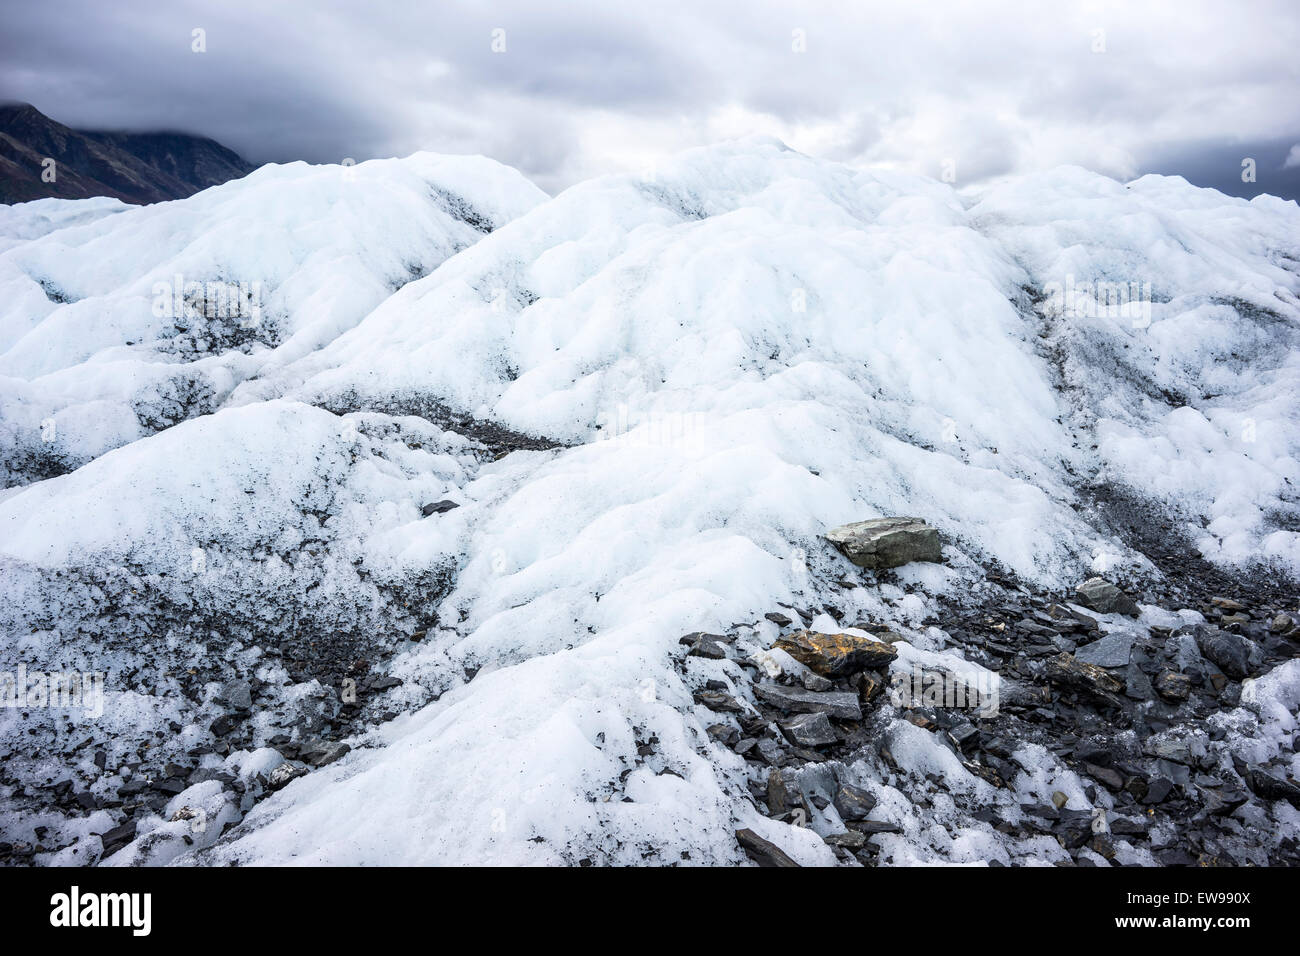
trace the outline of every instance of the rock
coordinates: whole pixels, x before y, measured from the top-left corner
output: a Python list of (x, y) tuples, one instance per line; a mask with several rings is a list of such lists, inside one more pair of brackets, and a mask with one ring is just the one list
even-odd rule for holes
[(220, 737), (228, 735), (239, 724), (239, 715), (227, 714), (217, 717), (210, 725), (210, 730), (215, 736)]
[(277, 791), (288, 785), (291, 781), (307, 774), (308, 769), (286, 761), (271, 770), (267, 778), (267, 790)]
[(786, 713), (821, 713), (842, 719), (860, 721), (862, 717), (857, 695), (850, 692), (829, 692), (819, 693), (768, 682), (764, 682), (754, 688), (756, 696), (770, 705)]
[(1124, 689), (1124, 684), (1096, 665), (1081, 661), (1069, 654), (1063, 652), (1046, 661), (1046, 672), (1048, 679), (1055, 683), (1059, 683), (1099, 698), (1118, 708), (1122, 705), (1117, 696)]
[(790, 742), (796, 746), (809, 747), (825, 746), (836, 742), (838, 739), (825, 713), (809, 713), (798, 715), (780, 723), (780, 728)]
[(215, 699), (219, 702), (237, 710), (247, 711), (252, 707), (251, 685), (246, 681), (232, 680), (221, 687)]
[(1222, 597), (1214, 597), (1210, 599), (1212, 605), (1225, 611), (1232, 612), (1241, 612), (1247, 609), (1245, 605), (1233, 599)]
[(779, 767), (786, 757), (779, 743), (770, 737), (764, 737), (758, 741), (756, 748), (760, 757), (764, 762), (773, 767)]
[(695, 693), (693, 698), (695, 703), (717, 712), (744, 713), (744, 706), (729, 694), (720, 691), (702, 690)]
[(1147, 742), (1145, 749), (1148, 753), (1158, 759), (1189, 766), (1195, 763), (1190, 742), (1184, 739), (1172, 737), (1160, 737)]
[(803, 816), (805, 820), (812, 815), (801, 790), (778, 769), (774, 767), (769, 773), (766, 794), (768, 809), (772, 816), (778, 817), (797, 812)]
[(1189, 676), (1169, 670), (1163, 670), (1154, 682), (1155, 691), (1165, 700), (1174, 703), (1186, 701), (1190, 695), (1191, 683)]
[(1093, 577), (1077, 587), (1075, 593), (1076, 603), (1102, 614), (1117, 613), (1136, 617), (1141, 612), (1131, 597), (1114, 585), (1099, 577)]
[(864, 820), (857, 823), (856, 828), (861, 830), (864, 834), (895, 833), (903, 833), (902, 829), (899, 825), (886, 821)]
[(213, 768), (198, 768), (188, 775), (185, 785), (190, 786), (210, 780), (216, 780), (225, 785), (231, 785), (236, 778), (232, 774)]
[(1128, 666), (1130, 660), (1135, 639), (1135, 635), (1129, 632), (1113, 632), (1098, 640), (1080, 647), (1073, 653), (1077, 660), (1105, 668), (1116, 668)]
[(1105, 767), (1112, 767), (1114, 760), (1113, 745), (1105, 740), (1085, 740), (1080, 742), (1074, 747), (1073, 754), (1074, 759), (1082, 763)]
[(1165, 653), (1172, 658), (1173, 666), (1180, 672), (1194, 671), (1200, 674), (1203, 670), (1205, 662), (1197, 644), (1196, 638), (1191, 634), (1175, 634), (1166, 643)]
[(865, 670), (873, 670), (889, 665), (897, 656), (897, 650), (889, 644), (863, 637), (846, 634), (827, 634), (804, 630), (776, 641), (775, 646), (823, 677), (832, 678), (846, 677)]
[(426, 504), (421, 508), (421, 513), (423, 517), (428, 517), (434, 514), (440, 514), (448, 512), (460, 506), (459, 503), (449, 500), (442, 500), (437, 502)]
[(865, 820), (874, 808), (877, 802), (875, 797), (867, 791), (847, 783), (841, 783), (836, 792), (832, 802), (843, 821), (854, 821)]
[(1294, 619), (1289, 615), (1285, 613), (1278, 613), (1269, 621), (1269, 630), (1275, 634), (1285, 634), (1291, 631), (1295, 625)]
[(178, 777), (169, 777), (152, 783), (153, 789), (167, 794), (174, 795), (181, 793), (186, 789), (186, 785), (185, 781)]
[(688, 656), (698, 657), (715, 660), (727, 659), (727, 645), (721, 641), (709, 635), (703, 635), (688, 649)]
[(301, 748), (299, 754), (300, 759), (313, 767), (323, 767), (339, 759), (349, 752), (351, 748), (347, 743), (321, 740), (317, 739), (304, 744)]
[(1111, 833), (1117, 836), (1124, 836), (1145, 838), (1148, 832), (1148, 823), (1143, 820), (1125, 817), (1118, 817), (1109, 823)]
[(711, 739), (728, 747), (739, 739), (739, 731), (734, 727), (728, 724), (716, 723), (706, 728), (706, 732)]
[(829, 679), (821, 676), (811, 671), (807, 671), (800, 675), (800, 681), (803, 687), (807, 690), (817, 692), (821, 692), (831, 690), (835, 684)]
[(769, 612), (764, 615), (765, 619), (783, 628), (788, 627), (792, 624), (792, 619), (786, 615), (779, 612)]
[(1124, 781), (1122, 775), (1113, 769), (1085, 763), (1084, 769), (1087, 774), (1100, 782), (1110, 790), (1118, 792), (1123, 789)]
[(1287, 800), (1295, 809), (1300, 809), (1300, 787), (1294, 783), (1260, 769), (1254, 769), (1247, 773), (1245, 779), (1252, 790), (1261, 797), (1268, 800)]
[(1251, 795), (1242, 788), (1230, 787), (1231, 788), (1215, 789), (1207, 788), (1200, 791), (1202, 800), (1201, 809), (1204, 813), (1213, 816), (1221, 816), (1229, 814), (1243, 804), (1249, 801)]
[(882, 678), (871, 673), (864, 671), (854, 676), (850, 681), (850, 685), (856, 687), (860, 700), (864, 703), (868, 703), (884, 690), (885, 683)]
[(135, 839), (137, 825), (135, 820), (127, 820), (126, 822), (101, 834), (101, 841), (103, 845), (103, 855), (107, 856), (122, 848)]
[(853, 851), (861, 849), (865, 846), (866, 836), (863, 832), (858, 830), (849, 829), (843, 832), (827, 835), (823, 837), (824, 842), (831, 846), (844, 848)]
[(1088, 842), (1088, 847), (1107, 860), (1112, 860), (1116, 854), (1117, 849), (1112, 838), (1108, 834), (1102, 833), (1096, 833), (1092, 837)]
[(977, 740), (979, 731), (974, 725), (968, 722), (962, 722), (950, 728), (947, 732), (948, 738), (958, 751), (965, 750)]
[(1146, 792), (1139, 802), (1146, 804), (1158, 804), (1165, 801), (1175, 786), (1173, 781), (1166, 777), (1158, 776), (1146, 781)]
[(1135, 663), (1130, 663), (1124, 672), (1125, 696), (1132, 700), (1147, 701), (1154, 699), (1155, 693), (1150, 680), (1142, 669)]
[(915, 561), (942, 562), (942, 546), (938, 530), (925, 524), (921, 519), (906, 517), (888, 517), (853, 523), (835, 528), (825, 535), (848, 559), (858, 566), (870, 569), (884, 569), (896, 567)]
[(1058, 831), (1058, 837), (1067, 850), (1076, 850), (1085, 845), (1093, 835), (1091, 810), (1073, 810), (1061, 809), (1059, 819), (1054, 829)]
[(749, 858), (761, 867), (799, 867), (797, 863), (776, 845), (760, 837), (750, 829), (746, 828), (735, 831), (736, 838), (741, 847)]
[(1196, 626), (1196, 640), (1201, 653), (1218, 667), (1228, 676), (1239, 680), (1249, 675), (1250, 642), (1240, 635), (1227, 632), (1213, 626), (1200, 625)]
[(1054, 791), (1052, 795), (1052, 802), (1054, 806), (1058, 811), (1064, 807), (1068, 801), (1067, 795), (1061, 791)]

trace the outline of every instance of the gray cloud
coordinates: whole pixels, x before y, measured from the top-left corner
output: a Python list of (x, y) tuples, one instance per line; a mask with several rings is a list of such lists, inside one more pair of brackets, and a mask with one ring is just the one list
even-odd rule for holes
[[(483, 153), (520, 168), (552, 191), (588, 175), (647, 164), (664, 153), (745, 133), (770, 133), (811, 154), (935, 175), (951, 159), (962, 182), (1071, 162), (1122, 177), (1149, 170), (1178, 173), (1209, 185), (1232, 184), (1227, 159), (1282, 149), (1276, 176), (1261, 165), (1258, 188), (1296, 196), (1296, 177), (1280, 170), (1288, 148), (1300, 141), (1299, 11), (1290, 0), (1263, 0), (1231, 6), (1194, 0), (1137, 4), (939, 3), (921, 5), (810, 3), (796, 7), (773, 0), (663, 0), (656, 4), (439, 3), (197, 2), (110, 4), (94, 0), (48, 0), (9, 8), (0, 42), (0, 97), (30, 101), (58, 120), (81, 127), (186, 129), (215, 137), (255, 161), (362, 159), (423, 149)], [(206, 30), (206, 53), (191, 52), (191, 31)], [(505, 52), (493, 52), (493, 30), (504, 30)]]

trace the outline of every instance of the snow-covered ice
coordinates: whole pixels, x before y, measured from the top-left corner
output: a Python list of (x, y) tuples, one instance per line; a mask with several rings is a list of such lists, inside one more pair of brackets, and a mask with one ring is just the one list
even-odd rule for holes
[[(1101, 553), (1126, 572), (1150, 572), (1146, 561), (1088, 518), (1086, 485), (1113, 482), (1163, 503), (1211, 561), (1299, 570), (1300, 208), (1266, 197), (1247, 202), (1160, 176), (1123, 184), (1073, 167), (965, 193), (930, 180), (821, 162), (764, 139), (681, 153), (650, 178), (602, 177), (548, 199), (512, 171), (487, 161), (421, 155), (349, 168), (272, 167), (181, 201), (121, 211), (100, 200), (6, 209), (0, 224), (0, 441), (14, 487), (0, 503), (4, 653), (94, 663), (101, 640), (130, 635), (99, 670), (147, 659), (168, 637), (148, 622), (178, 607), (230, 625), (247, 647), (297, 626), (392, 634), (432, 621), (429, 637), (398, 654), (392, 673), (441, 696), (358, 739), (357, 750), (261, 802), (222, 840), (187, 850), (184, 862), (371, 863), (738, 862), (735, 828), (775, 826), (745, 805), (741, 760), (707, 738), (709, 718), (671, 665), (679, 635), (755, 621), (779, 603), (818, 604), (844, 565), (820, 534), (837, 524), (890, 514), (919, 514), (945, 534), (947, 567), (914, 572), (915, 594), (859, 587), (839, 599), (899, 626), (912, 660), (942, 657), (941, 637), (906, 629), (924, 618), (928, 600), (992, 559), (1029, 580), (1059, 588), (1080, 581)], [(155, 285), (176, 276), (262, 283), (262, 319), (239, 332), (244, 316), (202, 319), (186, 330), (151, 306)], [(985, 859), (998, 843), (990, 831), (939, 841), (912, 819), (886, 841), (895, 862)], [(987, 786), (901, 723), (894, 755), (965, 787)], [(544, 441), (497, 459), (438, 416), (447, 411)], [(784, 832), (781, 847), (803, 863), (834, 860), (816, 834)], [(149, 845), (161, 863), (184, 823), (161, 820)], [(420, 505), (447, 497), (460, 507), (422, 519)], [(207, 792), (194, 795), (211, 818), (228, 811)], [(1094, 296), (1123, 287), (1123, 309)]]

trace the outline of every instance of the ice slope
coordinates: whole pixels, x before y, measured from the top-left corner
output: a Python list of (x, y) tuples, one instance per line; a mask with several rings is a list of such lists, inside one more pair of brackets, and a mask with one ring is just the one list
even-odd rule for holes
[[(894, 624), (919, 651), (940, 652), (942, 640), (918, 626), (934, 592), (972, 578), (989, 559), (1045, 584), (1071, 584), (1102, 554), (1137, 572), (1151, 568), (1089, 521), (1081, 488), (1096, 480), (1124, 483), (1167, 500), (1221, 562), (1263, 557), (1297, 568), (1293, 496), (1297, 451), (1296, 304), (1300, 211), (1292, 204), (1236, 200), (1165, 178), (1124, 185), (1071, 168), (964, 196), (937, 182), (822, 163), (769, 141), (751, 140), (682, 154), (649, 180), (616, 176), (585, 183), (531, 209), (387, 297), (357, 324), (232, 383), (225, 409), (136, 442), (0, 502), (6, 634), (39, 630), (34, 646), (53, 654), (63, 632), (102, 632), (153, 618), (189, 593), (265, 641), (297, 611), (311, 624), (383, 630), (412, 627), (408, 595), (423, 594), (439, 626), (396, 663), (396, 675), (442, 695), (432, 704), (357, 738), (358, 752), (290, 784), (217, 844), (186, 859), (211, 863), (738, 862), (733, 829), (750, 825), (805, 863), (832, 860), (819, 837), (769, 822), (748, 806), (740, 758), (708, 740), (712, 721), (671, 664), (680, 634), (757, 621), (780, 602), (817, 607), (830, 596), (850, 614)], [(819, 537), (830, 525), (897, 512), (922, 515), (946, 533), (948, 566), (904, 571), (902, 588), (840, 585), (848, 567)], [(553, 441), (557, 447), (498, 459), (406, 414), (448, 409)], [(1152, 282), (1151, 322), (1051, 300), (1049, 286), (1074, 281)], [(916, 820), (893, 851), (895, 860), (976, 858), (977, 834), (959, 849), (936, 847)], [(901, 727), (894, 755), (978, 790), (971, 778)], [(690, 661), (695, 674), (745, 686), (734, 663)], [(764, 621), (739, 642), (746, 652), (765, 648), (777, 631)], [(418, 505), (446, 496), (462, 507), (420, 519)], [(164, 639), (143, 625), (132, 639), (143, 656)], [(103, 594), (137, 605), (105, 622)], [(1233, 445), (1231, 428), (1253, 421), (1250, 447)]]
[[(254, 812), (244, 837), (211, 852), (216, 861), (519, 861), (735, 859), (732, 828), (766, 822), (745, 812), (727, 763), (703, 734), (711, 715), (697, 708), (665, 662), (679, 633), (754, 620), (776, 601), (808, 600), (836, 567), (816, 536), (829, 525), (883, 513), (922, 513), (948, 534), (950, 562), (961, 567), (961, 548), (1051, 583), (1067, 583), (1100, 554), (1131, 557), (1075, 515), (1076, 483), (1100, 477), (1158, 492), (1197, 520), (1231, 512), (1241, 532), (1218, 557), (1278, 556), (1295, 566), (1296, 533), (1267, 526), (1270, 508), (1284, 506), (1296, 459), (1296, 382), (1282, 371), (1295, 363), (1295, 254), (1300, 218), (1294, 204), (1234, 200), (1171, 180), (1144, 180), (1129, 187), (1069, 168), (967, 200), (937, 184), (822, 164), (766, 143), (687, 153), (652, 182), (615, 178), (574, 187), (392, 297), (346, 337), (285, 371), (278, 388), (305, 401), (443, 402), (581, 446), (527, 467), (473, 521), (450, 606), (466, 618), (435, 650), (412, 656), (412, 674), (452, 657), (490, 670), (378, 739), (384, 744)], [(1153, 485), (1150, 462), (1117, 444), (1121, 426), (1147, 434), (1156, 449), (1184, 447), (1187, 418), (1215, 419), (1229, 408), (1254, 418), (1261, 446), (1188, 463), (1201, 484)], [(1078, 281), (1118, 277), (1155, 283), (1151, 325), (1033, 307), (1072, 272)], [(889, 606), (876, 594), (852, 592), (840, 599), (906, 624), (906, 599)], [(1242, 468), (1257, 468), (1272, 497), (1233, 501)], [(785, 831), (784, 848), (810, 862), (825, 850)], [(1198, 382), (1232, 385), (1231, 406), (1198, 394)], [(1180, 413), (1150, 396), (1152, 382), (1194, 405)], [(638, 765), (635, 743), (654, 736), (661, 752)], [(1241, 380), (1258, 366), (1267, 378), (1252, 390)]]
[[(1201, 553), (1235, 563), (1263, 556), (1300, 566), (1300, 471), (1297, 467), (1296, 397), (1300, 394), (1300, 300), (1296, 296), (1300, 252), (1296, 204), (1265, 195), (1248, 202), (1191, 186), (1178, 177), (1147, 176), (1126, 185), (1077, 169), (1065, 169), (995, 188), (970, 210), (970, 222), (993, 239), (1023, 267), (1047, 317), (1044, 341), (1058, 365), (1075, 429), (1097, 445), (1097, 461), (1089, 463), (1099, 477), (1129, 484), (1181, 514)], [(1070, 303), (1059, 289), (1086, 290)], [(1120, 302), (1099, 299), (1120, 290)]]
[(546, 197), (515, 171), (483, 158), (426, 154), (353, 166), (272, 165), (187, 199), (134, 208), (105, 199), (71, 203), (47, 200), (1, 208), (0, 236), (32, 237), (0, 253), (0, 456), (9, 486), (67, 471), (115, 447), (220, 406), (236, 384), (318, 348), (349, 328), (393, 291)]
[(99, 197), (74, 201), (50, 198), (12, 205), (0, 205), (0, 252), (58, 229), (91, 221), (131, 209), (131, 205), (110, 197)]

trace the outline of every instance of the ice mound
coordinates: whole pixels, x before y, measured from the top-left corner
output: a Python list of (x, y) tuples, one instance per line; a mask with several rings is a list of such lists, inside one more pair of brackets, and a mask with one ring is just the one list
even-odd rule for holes
[[(710, 717), (672, 665), (679, 635), (755, 621), (780, 602), (818, 607), (826, 593), (860, 614), (921, 621), (929, 594), (974, 576), (990, 560), (1042, 585), (1074, 585), (1102, 552), (1132, 571), (1151, 567), (1088, 517), (1086, 487), (1111, 481), (1157, 496), (1219, 562), (1261, 559), (1300, 570), (1295, 517), (1300, 208), (1275, 201), (1244, 202), (1166, 178), (1124, 185), (1071, 168), (965, 195), (932, 181), (821, 162), (771, 143), (749, 141), (681, 154), (647, 179), (608, 176), (546, 200), (500, 167), (424, 156), (344, 170), (270, 169), (188, 199), (57, 230), (0, 254), (0, 280), (11, 290), (1, 362), (11, 434), (60, 409), (105, 444), (77, 446), (82, 459), (122, 446), (64, 476), (37, 482), (0, 503), (6, 633), (101, 633), (134, 627), (141, 654), (159, 641), (143, 613), (101, 614), (105, 580), (152, 615), (175, 603), (266, 641), (283, 628), (430, 629), (394, 666), (400, 677), (445, 691), (434, 703), (360, 737), (354, 753), (271, 796), (226, 837), (183, 861), (304, 863), (739, 862), (735, 828), (772, 829), (747, 803), (742, 759), (709, 741)], [(146, 308), (151, 282), (174, 272), (213, 272), (269, 275), (275, 340), (173, 359), (175, 335)], [(919, 515), (943, 533), (945, 562), (901, 578), (919, 593), (841, 584), (850, 567), (821, 536), (835, 525), (887, 515)], [(130, 405), (147, 388), (181, 374), (206, 376), (212, 413), (147, 437)], [(496, 456), (447, 423), (482, 422), (553, 448)], [(811, 832), (785, 838), (781, 848), (803, 863), (829, 862), (829, 849)], [(1116, 315), (1088, 303), (1099, 281), (1139, 289)], [(419, 506), (445, 497), (462, 507), (421, 521)], [(489, 232), (447, 195), (462, 196), (496, 227)], [(912, 632), (911, 644), (938, 654), (940, 640)], [(755, 647), (776, 628), (756, 624)]]
[(355, 166), (272, 165), (184, 200), (131, 208), (113, 200), (57, 201), (51, 199), (1, 208), (0, 236), (33, 237), (0, 253), (0, 460), (9, 486), (71, 470), (105, 451), (219, 407), (237, 384), (328, 343), (400, 287), (546, 197), (516, 172), (484, 158), (422, 154), (399, 160), (372, 161)]

